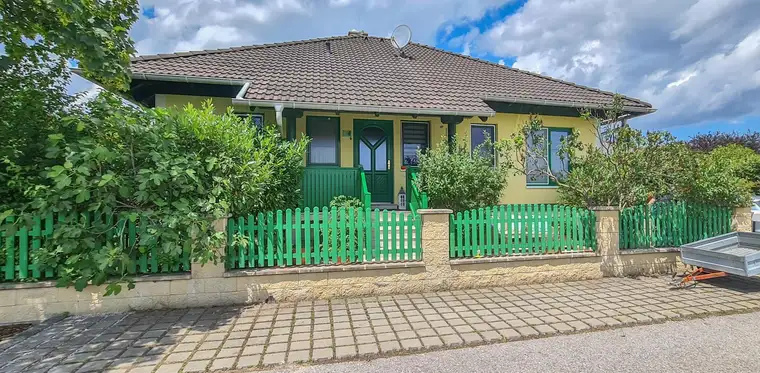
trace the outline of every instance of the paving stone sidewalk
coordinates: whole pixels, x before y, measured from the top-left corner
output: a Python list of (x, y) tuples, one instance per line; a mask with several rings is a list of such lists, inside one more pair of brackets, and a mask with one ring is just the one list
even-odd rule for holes
[(246, 307), (225, 307), (154, 311), (84, 317), (69, 317), (44, 328), (33, 336), (19, 336), (0, 343), (0, 372), (119, 372), (140, 373), (199, 372), (232, 369), (243, 370), (287, 363), (314, 363), (498, 342), (652, 322), (717, 313), (734, 313), (760, 309), (760, 281), (730, 278), (713, 280), (691, 289), (671, 290), (665, 278), (610, 278), (590, 281), (416, 294), (259, 305)]

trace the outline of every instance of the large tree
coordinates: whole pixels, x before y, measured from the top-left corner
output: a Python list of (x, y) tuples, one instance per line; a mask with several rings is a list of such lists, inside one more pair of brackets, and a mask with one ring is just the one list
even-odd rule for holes
[(5, 69), (15, 65), (31, 63), (38, 68), (46, 68), (51, 65), (59, 66), (67, 60), (76, 60), (86, 77), (92, 78), (111, 88), (126, 88), (128, 83), (128, 71), (130, 58), (134, 53), (134, 44), (128, 34), (130, 28), (137, 19), (138, 4), (136, 0), (0, 0), (0, 43), (5, 47), (5, 55), (0, 57), (0, 68)]
[(730, 145), (740, 145), (750, 149), (760, 155), (760, 132), (754, 132), (738, 133), (736, 132), (726, 133), (718, 131), (705, 134), (699, 134), (690, 138), (689, 145), (695, 150), (705, 152), (709, 152), (723, 146)]

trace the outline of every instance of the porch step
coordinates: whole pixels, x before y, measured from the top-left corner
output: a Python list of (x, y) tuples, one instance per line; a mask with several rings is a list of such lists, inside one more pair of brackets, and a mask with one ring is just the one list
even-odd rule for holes
[(373, 210), (378, 209), (382, 211), (383, 210), (398, 210), (398, 206), (397, 204), (378, 202), (374, 202), (372, 203), (371, 204), (371, 209)]

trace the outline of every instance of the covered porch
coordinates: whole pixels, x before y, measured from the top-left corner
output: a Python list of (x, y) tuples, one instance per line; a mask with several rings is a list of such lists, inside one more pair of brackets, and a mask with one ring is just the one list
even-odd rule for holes
[(303, 198), (302, 207), (316, 207), (327, 206), (334, 197), (342, 195), (359, 198), (366, 206), (381, 209), (395, 209), (414, 210), (427, 206), (427, 196), (417, 190), (415, 182), (418, 160), (416, 151), (434, 147), (447, 140), (447, 125), (438, 117), (417, 117), (398, 115), (376, 115), (361, 113), (341, 113), (303, 112), (301, 116), (295, 118), (286, 112), (283, 131), (289, 138), (305, 136), (311, 137), (311, 143), (305, 155), (305, 172), (302, 187)]

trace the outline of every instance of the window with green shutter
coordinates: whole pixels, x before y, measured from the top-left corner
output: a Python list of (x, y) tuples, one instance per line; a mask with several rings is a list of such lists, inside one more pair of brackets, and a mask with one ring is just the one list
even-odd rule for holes
[(423, 151), (429, 147), (429, 122), (402, 122), (402, 157), (404, 166), (418, 166), (418, 150), (423, 150)]

